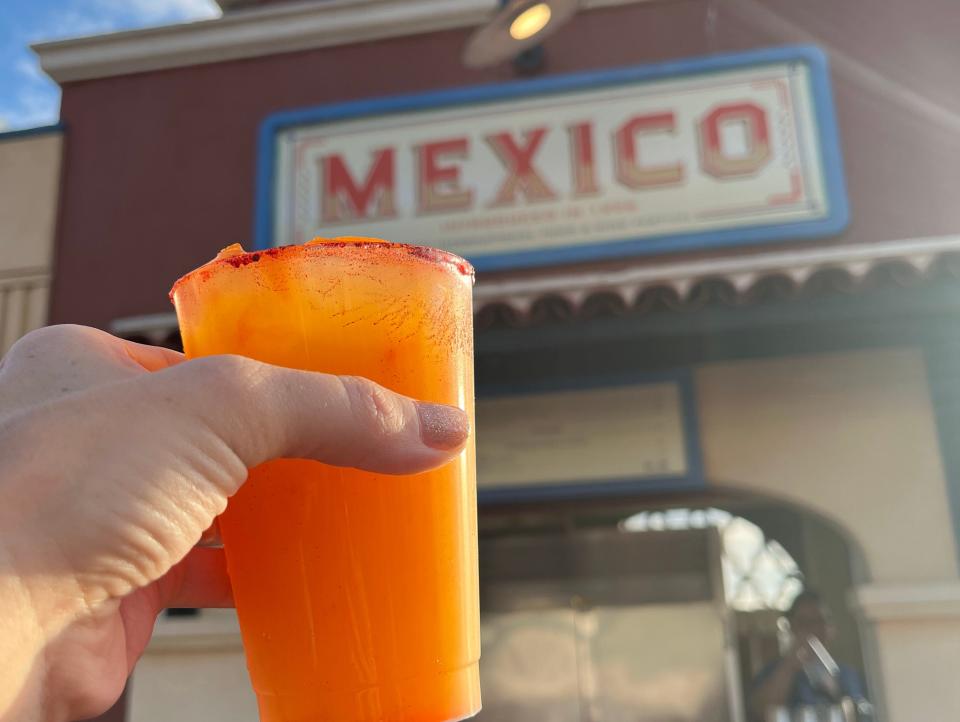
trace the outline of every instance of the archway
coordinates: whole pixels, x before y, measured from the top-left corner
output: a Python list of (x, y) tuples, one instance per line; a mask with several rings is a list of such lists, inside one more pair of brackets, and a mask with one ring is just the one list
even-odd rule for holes
[(480, 507), (481, 586), (484, 647), (482, 666), (485, 700), (484, 722), (656, 721), (739, 722), (750, 719), (743, 704), (753, 676), (778, 655), (785, 638), (783, 612), (802, 588), (816, 588), (834, 611), (838, 633), (832, 648), (838, 658), (863, 674), (864, 654), (857, 623), (847, 604), (851, 589), (868, 576), (860, 549), (836, 523), (790, 502), (731, 489), (712, 489), (708, 492), (650, 497), (629, 497)]

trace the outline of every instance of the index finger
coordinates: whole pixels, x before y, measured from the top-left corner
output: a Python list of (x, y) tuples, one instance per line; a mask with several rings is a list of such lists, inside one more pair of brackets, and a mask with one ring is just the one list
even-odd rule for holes
[(165, 408), (177, 418), (199, 421), (248, 469), (275, 458), (309, 458), (329, 464), (392, 474), (410, 474), (434, 468), (454, 457), (465, 446), (470, 424), (463, 410), (443, 404), (426, 403), (395, 393), (367, 379), (279, 367), (238, 356), (213, 356), (190, 360), (141, 379), (156, 401), (156, 408)]

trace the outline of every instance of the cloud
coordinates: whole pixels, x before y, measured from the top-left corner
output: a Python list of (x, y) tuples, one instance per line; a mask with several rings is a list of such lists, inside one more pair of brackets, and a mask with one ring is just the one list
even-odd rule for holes
[(58, 120), (59, 88), (43, 74), (36, 59), (24, 48), (15, 58), (12, 65), (12, 82), (0, 101), (0, 130), (51, 124)]
[(59, 88), (42, 73), (35, 57), (29, 54), (26, 46), (36, 42), (87, 36), (148, 26), (214, 18), (221, 14), (215, 0), (69, 0), (56, 10), (49, 13), (41, 24), (30, 29), (22, 28), (17, 34), (23, 49), (4, 72), (11, 72), (14, 79), (12, 86), (0, 98), (0, 129), (24, 127), (54, 123), (58, 119)]
[(172, 22), (213, 18), (220, 16), (220, 9), (214, 0), (98, 0), (98, 4), (103, 10), (112, 14), (119, 14), (134, 18), (141, 24), (148, 24), (160, 22)]
[(214, 18), (220, 16), (220, 9), (214, 0), (94, 0), (78, 1), (50, 13), (44, 25), (30, 33), (28, 39), (32, 42), (87, 36), (146, 26)]
[(56, 122), (58, 117), (59, 92), (54, 85), (54, 88), (25, 85), (17, 89), (11, 102), (0, 106), (0, 125), (9, 128), (20, 128), (38, 126), (51, 124)]
[(26, 41), (30, 43), (94, 35), (117, 30), (119, 26), (115, 18), (99, 15), (93, 15), (73, 9), (62, 9), (52, 13), (42, 27), (32, 29), (26, 36)]
[(32, 58), (28, 56), (22, 55), (15, 60), (14, 67), (16, 71), (27, 79), (34, 82), (38, 81), (42, 82), (46, 82), (47, 78), (40, 69), (39, 64), (35, 57)]

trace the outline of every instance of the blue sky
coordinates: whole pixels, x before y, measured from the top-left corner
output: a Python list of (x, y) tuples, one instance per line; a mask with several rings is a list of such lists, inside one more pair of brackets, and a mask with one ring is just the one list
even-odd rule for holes
[(220, 12), (215, 0), (0, 0), (0, 131), (45, 125), (58, 121), (59, 88), (40, 71), (36, 57), (28, 47), (32, 42), (95, 34), (183, 21), (216, 17)]

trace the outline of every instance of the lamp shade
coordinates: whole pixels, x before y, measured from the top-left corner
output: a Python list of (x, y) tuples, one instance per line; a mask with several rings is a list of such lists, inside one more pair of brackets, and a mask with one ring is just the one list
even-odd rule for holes
[(513, 58), (523, 51), (535, 46), (574, 15), (578, 7), (578, 0), (508, 0), (494, 18), (475, 32), (464, 49), (463, 62), (469, 67), (484, 67)]

